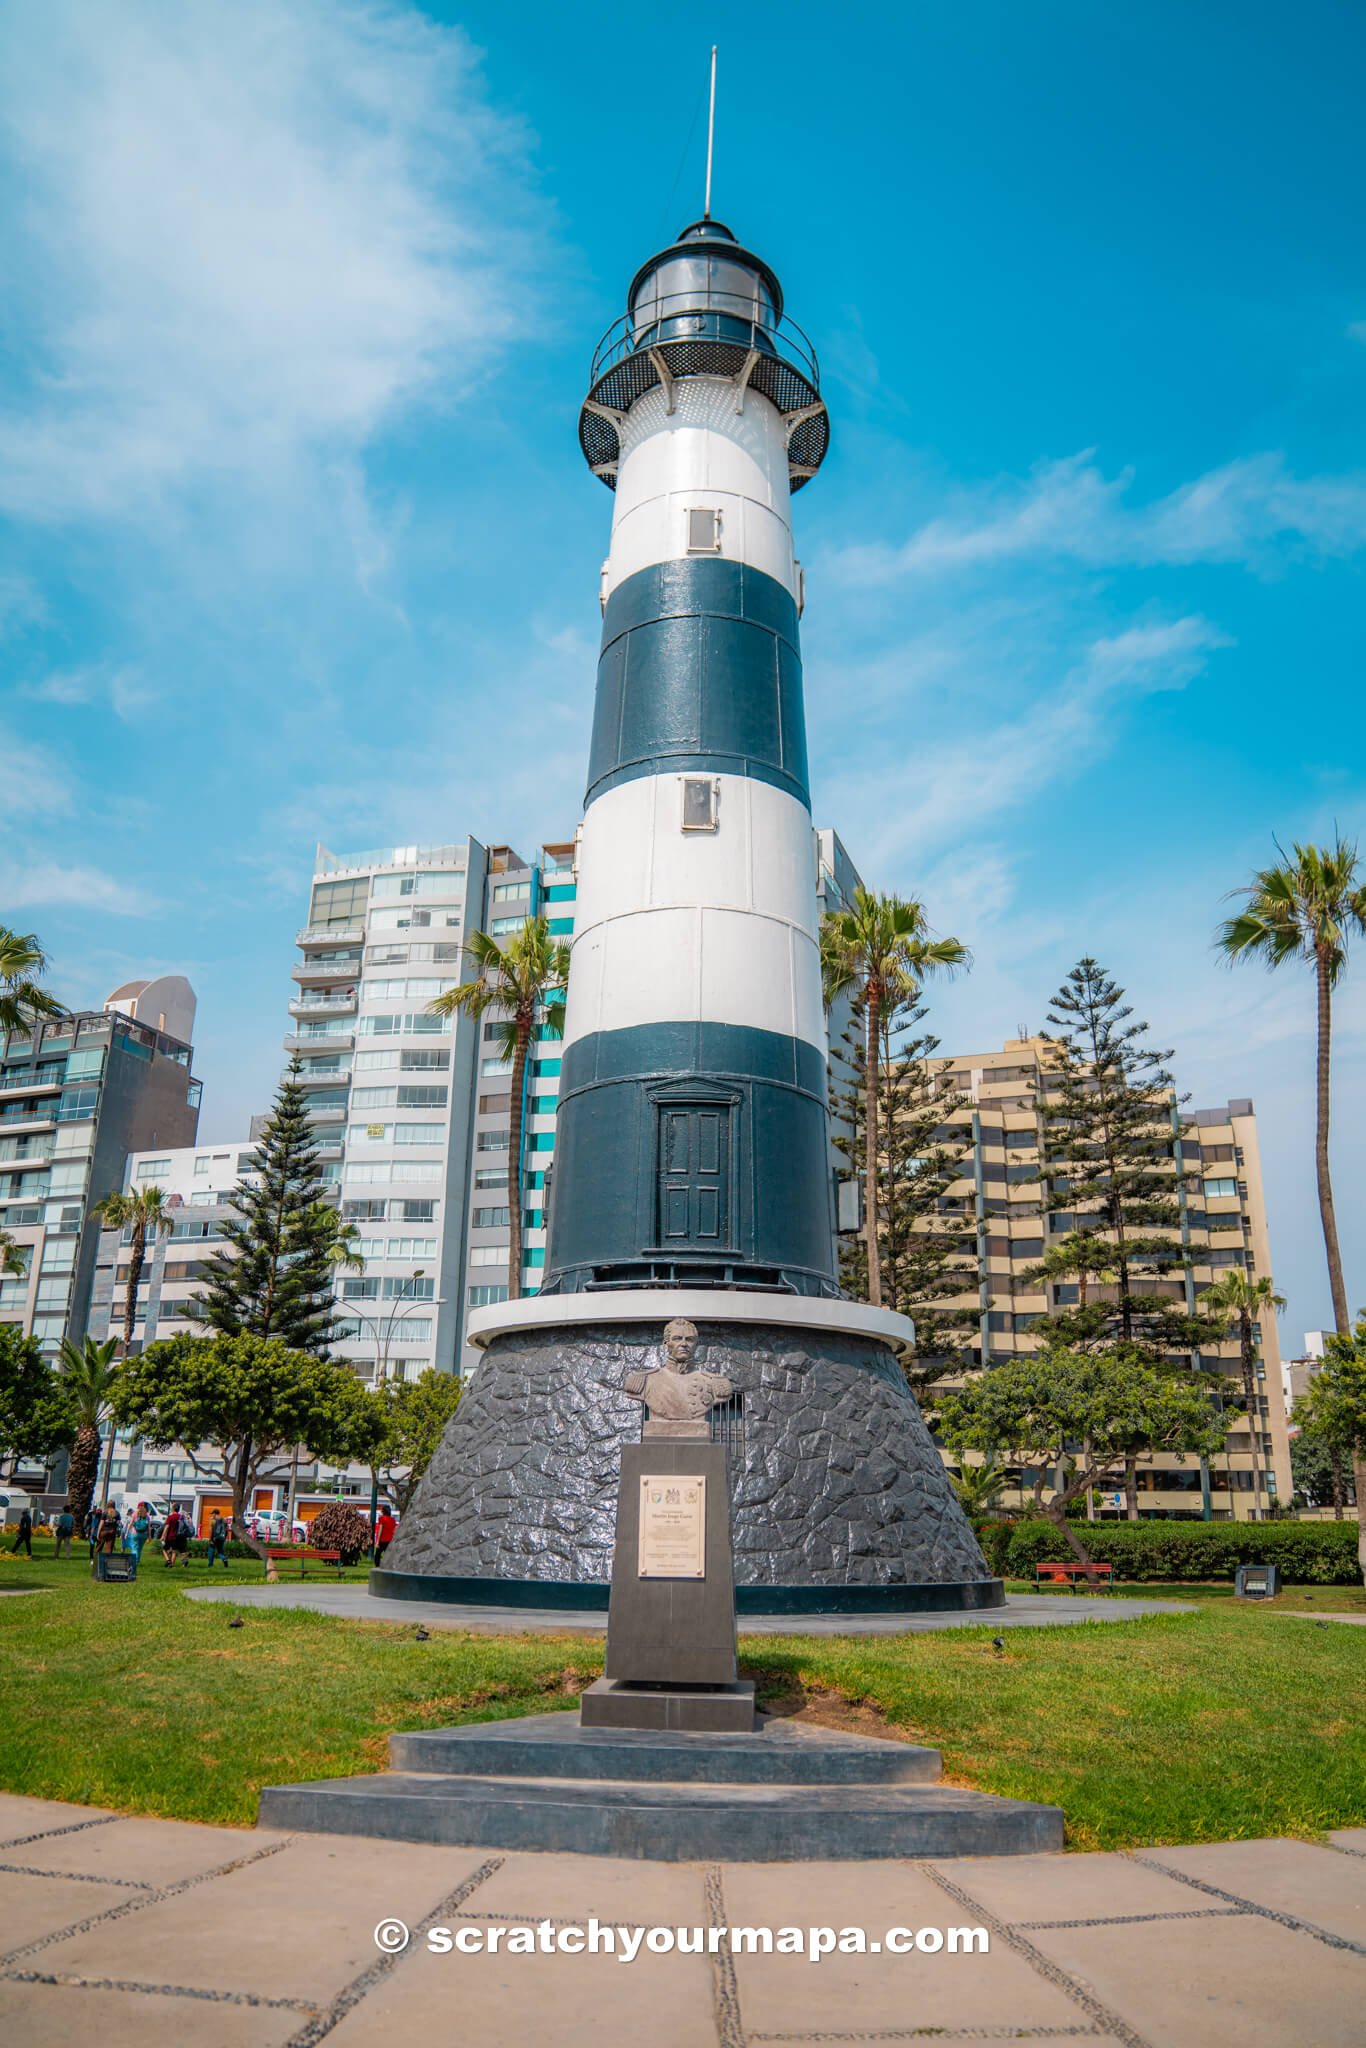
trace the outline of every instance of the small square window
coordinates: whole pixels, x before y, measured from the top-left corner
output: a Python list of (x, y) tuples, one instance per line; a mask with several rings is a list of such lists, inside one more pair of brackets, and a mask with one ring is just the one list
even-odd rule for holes
[(718, 829), (719, 782), (711, 778), (683, 777), (682, 782), (682, 829), (686, 832), (714, 832)]
[(694, 507), (688, 509), (688, 552), (719, 552), (721, 544), (720, 538), (721, 516), (719, 509)]

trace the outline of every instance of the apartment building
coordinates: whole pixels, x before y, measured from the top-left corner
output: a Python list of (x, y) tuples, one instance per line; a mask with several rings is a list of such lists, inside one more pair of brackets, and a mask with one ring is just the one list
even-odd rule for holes
[(193, 1142), (198, 1124), (201, 1085), (191, 1072), (195, 998), (189, 983), (176, 975), (125, 984), (108, 998), (102, 1011), (75, 1013), (7, 1034), (0, 1062), (0, 1224), (27, 1254), (26, 1272), (0, 1284), (0, 1321), (20, 1323), (53, 1358), (66, 1334), (80, 1341), (88, 1328), (100, 1230), (90, 1211), (106, 1195), (122, 1187), (128, 1153), (152, 1146), (179, 1147)]
[[(999, 1052), (956, 1055), (934, 1062), (947, 1095), (961, 1092), (965, 1103), (949, 1113), (948, 1124), (964, 1133), (963, 1172), (941, 1199), (945, 1214), (962, 1218), (965, 1238), (976, 1239), (977, 1293), (955, 1296), (952, 1306), (975, 1310), (974, 1362), (988, 1364), (1035, 1347), (1034, 1328), (1043, 1315), (1077, 1301), (1076, 1283), (1043, 1284), (1027, 1277), (1051, 1239), (1073, 1227), (1070, 1216), (1044, 1211), (1038, 1177), (1040, 1120), (1048, 1085), (1046, 1044), (1041, 1038), (1008, 1039)], [(1174, 1161), (1199, 1175), (1198, 1190), (1178, 1182), (1181, 1239), (1190, 1252), (1190, 1266), (1136, 1279), (1133, 1291), (1167, 1297), (1194, 1310), (1200, 1293), (1231, 1267), (1255, 1275), (1273, 1272), (1254, 1107), (1246, 1098), (1192, 1112), (1171, 1105)], [(1279, 1343), (1273, 1317), (1258, 1328), (1258, 1411), (1250, 1423), (1257, 1436), (1260, 1488), (1254, 1493), (1251, 1436), (1240, 1393), (1229, 1399), (1225, 1455), (1207, 1464), (1170, 1458), (1141, 1460), (1138, 1476), (1139, 1514), (1216, 1519), (1246, 1519), (1293, 1495), (1283, 1403), (1270, 1397), (1282, 1382)], [(1201, 1363), (1229, 1374), (1238, 1372), (1238, 1345), (1232, 1336), (1202, 1351)], [(1110, 1291), (1093, 1286), (1093, 1300)]]

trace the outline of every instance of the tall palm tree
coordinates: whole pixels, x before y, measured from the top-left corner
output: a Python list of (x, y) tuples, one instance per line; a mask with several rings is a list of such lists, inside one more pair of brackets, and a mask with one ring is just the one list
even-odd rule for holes
[(882, 1305), (882, 1279), (878, 1236), (879, 1206), (877, 1194), (881, 1081), (879, 1054), (883, 1022), (900, 1004), (912, 1000), (929, 974), (956, 969), (969, 961), (968, 949), (956, 938), (933, 939), (920, 901), (872, 893), (859, 885), (851, 908), (827, 912), (821, 924), (820, 945), (823, 986), (827, 1008), (841, 995), (850, 994), (863, 1005), (865, 1033), (865, 1230), (870, 1304)]
[(125, 1288), (123, 1356), (130, 1356), (137, 1308), (137, 1292), (146, 1260), (148, 1240), (172, 1232), (173, 1220), (166, 1205), (165, 1189), (150, 1184), (127, 1193), (114, 1192), (95, 1205), (92, 1212), (110, 1228), (120, 1230), (131, 1228), (130, 1264)]
[(1224, 1321), (1229, 1329), (1239, 1334), (1241, 1375), (1246, 1404), (1253, 1477), (1253, 1519), (1261, 1519), (1261, 1485), (1258, 1448), (1260, 1424), (1255, 1374), (1254, 1324), (1265, 1314), (1282, 1312), (1286, 1305), (1285, 1298), (1276, 1292), (1269, 1275), (1251, 1279), (1243, 1271), (1231, 1270), (1218, 1281), (1201, 1292), (1200, 1301), (1205, 1311)]
[(1215, 944), (1231, 961), (1247, 957), (1258, 958), (1271, 970), (1293, 959), (1313, 965), (1317, 990), (1317, 1064), (1316, 1153), (1318, 1196), (1337, 1334), (1347, 1336), (1351, 1330), (1330, 1175), (1329, 1150), (1332, 994), (1346, 966), (1350, 938), (1366, 935), (1366, 882), (1360, 867), (1357, 844), (1338, 836), (1333, 846), (1294, 845), (1288, 859), (1277, 845), (1280, 862), (1258, 872), (1246, 889), (1244, 908), (1220, 926)]
[[(92, 1501), (101, 1458), (101, 1429), (106, 1418), (109, 1398), (118, 1370), (115, 1361), (119, 1341), (113, 1337), (101, 1343), (87, 1335), (81, 1348), (69, 1338), (62, 1339), (59, 1370), (62, 1384), (72, 1401), (79, 1425), (69, 1461), (66, 1506), (74, 1517), (78, 1533), (82, 1529)], [(106, 1464), (104, 1493), (107, 1499), (110, 1460)]]
[(38, 1019), (62, 1017), (66, 1012), (64, 1006), (35, 980), (47, 967), (47, 958), (35, 934), (22, 935), (7, 927), (0, 926), (0, 1031), (28, 1031)]
[(563, 1034), (565, 994), (570, 964), (569, 944), (552, 937), (546, 915), (530, 917), (502, 943), (483, 931), (473, 932), (464, 949), (476, 970), (475, 976), (443, 992), (429, 1007), (445, 1017), (463, 1013), (479, 1021), (492, 1012), (500, 1027), (498, 1040), (504, 1059), (510, 1062), (509, 1201), (510, 1238), (508, 1272), (508, 1298), (519, 1299), (522, 1291), (522, 1164), (526, 1059), (531, 1036), (538, 1027), (549, 1038)]

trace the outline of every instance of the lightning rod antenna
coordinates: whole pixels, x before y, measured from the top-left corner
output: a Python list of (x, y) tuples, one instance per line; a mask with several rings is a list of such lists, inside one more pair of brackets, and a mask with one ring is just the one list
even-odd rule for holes
[(711, 206), (716, 90), (717, 46), (711, 46), (710, 93), (704, 213), (704, 219), (710, 219)]

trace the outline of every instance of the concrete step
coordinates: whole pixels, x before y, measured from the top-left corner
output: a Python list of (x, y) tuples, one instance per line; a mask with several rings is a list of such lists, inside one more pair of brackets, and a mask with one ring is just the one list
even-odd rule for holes
[(758, 1716), (754, 1730), (744, 1733), (700, 1733), (583, 1727), (573, 1709), (487, 1723), (393, 1735), (390, 1739), (390, 1767), (399, 1772), (571, 1779), (785, 1785), (884, 1785), (935, 1782), (942, 1772), (939, 1751), (915, 1745), (804, 1725), (782, 1717)]
[(259, 1824), (272, 1828), (512, 1850), (564, 1852), (665, 1861), (780, 1862), (813, 1859), (933, 1858), (1032, 1853), (1062, 1849), (1063, 1821), (1060, 1809), (938, 1785), (800, 1785), (477, 1776), (398, 1772), (266, 1789), (261, 1796)]

